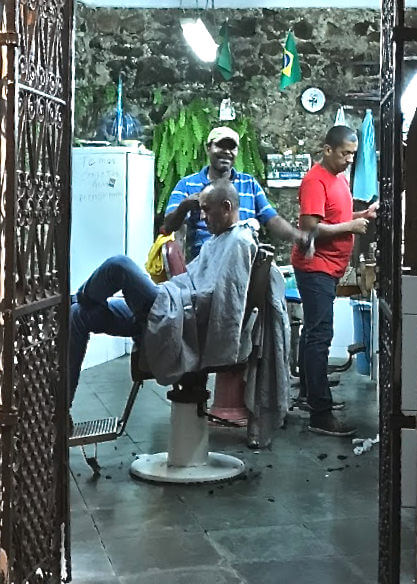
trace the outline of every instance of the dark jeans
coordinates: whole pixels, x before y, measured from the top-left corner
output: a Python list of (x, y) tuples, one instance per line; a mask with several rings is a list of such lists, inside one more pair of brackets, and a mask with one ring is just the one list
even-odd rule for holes
[[(158, 286), (154, 284), (148, 275), (126, 256), (115, 256), (105, 261), (80, 288), (71, 306), (70, 319), (69, 371), (70, 404), (72, 402), (79, 378), (82, 362), (84, 358), (90, 333), (105, 333), (112, 336), (133, 337), (136, 341), (140, 337), (143, 326), (150, 309), (158, 293)], [(109, 298), (121, 290), (125, 298)]]
[(300, 337), (299, 348), (300, 395), (307, 397), (308, 403), (312, 409), (312, 415), (331, 412), (332, 400), (327, 374), (329, 349), (333, 336), (333, 307), (336, 291), (337, 279), (323, 272), (305, 272), (295, 269), (295, 274), (298, 288), (303, 304), (304, 322)]

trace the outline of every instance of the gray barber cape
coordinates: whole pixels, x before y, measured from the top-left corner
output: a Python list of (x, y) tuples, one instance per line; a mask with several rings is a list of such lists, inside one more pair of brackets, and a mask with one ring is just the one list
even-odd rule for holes
[(290, 327), (286, 308), (284, 279), (276, 266), (271, 265), (263, 319), (257, 319), (254, 326), (242, 330), (251, 271), (258, 247), (257, 233), (253, 226), (253, 220), (240, 222), (219, 236), (214, 236), (203, 245), (199, 256), (187, 266), (187, 272), (163, 283), (150, 312), (143, 346), (147, 363), (142, 369), (151, 370), (160, 385), (167, 385), (177, 382), (185, 372), (191, 372), (219, 366), (228, 366), (247, 360), (245, 402), (251, 414), (248, 428), (249, 434), (261, 443), (268, 441), (273, 430), (282, 425), (288, 410), (288, 404), (290, 383), (289, 368)]
[(285, 296), (285, 280), (276, 265), (272, 263), (271, 267), (263, 318), (256, 321), (252, 333), (252, 341), (253, 345), (246, 371), (245, 403), (250, 413), (248, 425), (248, 437), (255, 440), (262, 448), (269, 443), (275, 429), (283, 426), (289, 407), (290, 377), (289, 364), (290, 342), (290, 327)]
[(239, 222), (220, 235), (214, 236), (205, 242), (198, 257), (187, 265), (187, 271), (161, 284), (159, 292), (148, 316), (143, 348), (147, 365), (160, 385), (167, 385), (177, 382), (185, 372), (199, 371), (208, 368), (235, 364), (246, 359), (251, 351), (250, 337), (242, 339), (242, 330), (250, 275), (258, 245), (257, 233), (252, 220)]

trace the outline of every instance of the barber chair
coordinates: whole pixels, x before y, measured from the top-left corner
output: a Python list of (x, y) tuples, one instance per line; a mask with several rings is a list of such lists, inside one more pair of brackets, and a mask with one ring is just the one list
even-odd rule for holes
[[(208, 421), (211, 416), (207, 411), (207, 401), (210, 395), (206, 388), (208, 373), (228, 372), (241, 375), (246, 366), (244, 362), (225, 367), (218, 368), (214, 367), (197, 373), (186, 373), (176, 385), (167, 394), (167, 398), (172, 401), (171, 412), (171, 428), (168, 451), (154, 454), (141, 454), (132, 464), (130, 470), (132, 476), (149, 481), (176, 483), (201, 483), (214, 482), (234, 478), (244, 472), (244, 463), (238, 458), (220, 453), (208, 452)], [(248, 292), (246, 309), (243, 324), (243, 330), (251, 331), (257, 319), (262, 318), (263, 308), (268, 282), (269, 270), (273, 255), (270, 246), (260, 245), (252, 270)], [(149, 376), (138, 368), (138, 352), (133, 352), (131, 373), (134, 383), (140, 384)]]
[(295, 377), (299, 376), (298, 364), (300, 328), (303, 322), (302, 303), (298, 290), (294, 288), (290, 288), (285, 290), (285, 295), (287, 303), (288, 314), (290, 325), (290, 369), (291, 375)]
[[(302, 302), (298, 289), (294, 288), (290, 288), (286, 290), (286, 298), (291, 330), (290, 353), (290, 371), (293, 377), (299, 377), (298, 361), (299, 351), (299, 345), (300, 329), (303, 323)], [(353, 357), (357, 354), (365, 351), (365, 345), (362, 343), (355, 343), (347, 346), (348, 358), (343, 364), (328, 365), (328, 374), (345, 372), (350, 368), (353, 362)], [(331, 385), (336, 385), (340, 381), (331, 380)]]
[[(208, 421), (207, 402), (209, 395), (206, 386), (208, 373), (225, 371), (241, 374), (247, 363), (239, 363), (228, 367), (215, 368), (195, 373), (186, 373), (167, 395), (172, 403), (171, 412), (171, 430), (167, 452), (140, 455), (132, 464), (130, 471), (132, 476), (151, 481), (177, 483), (195, 483), (212, 482), (229, 479), (240, 475), (244, 470), (244, 462), (232, 456), (208, 451)], [(139, 370), (139, 350), (134, 345), (131, 356), (131, 373), (133, 384), (121, 418), (113, 417), (74, 424), (73, 432), (69, 440), (69, 446), (95, 444), (94, 456), (85, 459), (95, 472), (99, 468), (96, 456), (98, 443), (117, 439), (124, 431), (139, 390), (145, 380), (154, 378), (151, 373)], [(273, 256), (272, 246), (260, 244), (252, 270), (249, 286), (243, 328), (252, 329), (256, 320), (261, 317), (268, 283), (269, 270)], [(176, 242), (168, 242), (164, 250), (165, 269), (169, 278), (186, 270), (182, 254)]]

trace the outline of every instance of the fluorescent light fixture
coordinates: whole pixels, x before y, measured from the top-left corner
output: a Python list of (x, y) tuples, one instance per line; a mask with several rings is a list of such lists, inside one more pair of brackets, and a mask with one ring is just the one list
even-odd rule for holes
[(218, 45), (215, 42), (200, 18), (196, 19), (187, 18), (181, 20), (181, 24), (184, 36), (189, 45), (200, 59), (205, 62), (214, 62), (216, 59)]

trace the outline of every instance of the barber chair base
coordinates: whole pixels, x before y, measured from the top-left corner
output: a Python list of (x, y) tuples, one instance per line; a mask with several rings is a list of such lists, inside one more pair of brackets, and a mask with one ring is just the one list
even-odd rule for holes
[[(171, 420), (168, 452), (141, 455), (131, 464), (130, 471), (131, 475), (148, 481), (172, 483), (205, 483), (226, 480), (237, 476), (244, 471), (245, 466), (242, 461), (232, 456), (208, 451), (208, 433), (207, 416), (197, 414), (203, 410), (203, 404), (189, 403), (182, 403), (178, 401), (172, 401), (171, 408)], [(180, 398), (182, 391), (167, 392), (171, 400)]]
[(240, 460), (232, 456), (214, 452), (208, 452), (206, 463), (193, 466), (183, 466), (183, 467), (168, 465), (168, 451), (155, 454), (145, 454), (141, 455), (131, 464), (130, 473), (134, 477), (153, 482), (176, 483), (208, 483), (222, 481), (234, 478), (243, 473), (245, 469), (244, 463)]

